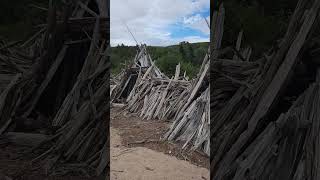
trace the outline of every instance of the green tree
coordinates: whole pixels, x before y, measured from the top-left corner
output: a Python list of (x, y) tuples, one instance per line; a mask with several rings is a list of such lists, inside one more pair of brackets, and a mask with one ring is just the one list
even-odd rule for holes
[(189, 54), (188, 58), (190, 62), (194, 62), (195, 57), (193, 47), (189, 44), (191, 43), (187, 43), (188, 50)]
[[(146, 48), (152, 58), (163, 72), (170, 75), (174, 75), (176, 65), (180, 62), (182, 71), (186, 71), (187, 75), (191, 78), (196, 75), (206, 53), (209, 45), (208, 43), (189, 43), (192, 48), (194, 52), (194, 61), (188, 61), (191, 59), (186, 58), (182, 58), (182, 54), (179, 49), (180, 49), (180, 42), (179, 45), (174, 45), (166, 47), (160, 47), (150, 46)], [(133, 46), (125, 46), (120, 46), (112, 47), (111, 56), (111, 63), (112, 73), (117, 73), (123, 68), (122, 64), (126, 61), (132, 61), (135, 56), (137, 52), (137, 47)], [(181, 43), (186, 45), (183, 49), (186, 55), (186, 56), (190, 56), (189, 49), (186, 44), (187, 42)]]
[(0, 0), (0, 36), (10, 40), (18, 40), (25, 39), (33, 33), (38, 30), (35, 26), (46, 22), (47, 12), (30, 6), (31, 4), (39, 6), (46, 8), (48, 7), (48, 0), (21, 0), (17, 1), (5, 0)]
[(224, 47), (232, 45), (235, 45), (237, 38), (238, 33), (242, 30), (244, 30), (244, 41), (246, 45), (249, 45), (254, 48), (254, 56), (260, 56), (262, 52), (268, 50), (274, 43), (277, 39), (281, 38), (286, 30), (290, 16), (294, 10), (298, 0), (271, 0), (267, 1), (261, 0), (248, 0), (244, 1), (232, 0), (223, 1), (226, 10), (225, 29), (223, 44)]
[(184, 42), (180, 42), (182, 43), (179, 43), (179, 51), (183, 59), (186, 59), (186, 54), (184, 50), (184, 49), (183, 45), (184, 47)]
[(173, 76), (175, 73), (176, 66), (180, 61), (181, 63), (181, 58), (180, 56), (176, 56), (172, 54), (166, 54), (166, 55), (159, 58), (156, 62), (156, 63), (160, 69), (162, 71), (169, 76)]

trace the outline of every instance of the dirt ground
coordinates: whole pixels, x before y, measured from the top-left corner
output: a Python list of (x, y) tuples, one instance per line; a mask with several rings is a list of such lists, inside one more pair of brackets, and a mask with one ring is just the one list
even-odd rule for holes
[(30, 164), (30, 160), (36, 157), (35, 154), (31, 154), (28, 156), (26, 156), (26, 152), (30, 151), (31, 147), (26, 147), (9, 144), (5, 145), (3, 143), (0, 147), (0, 180), (2, 180), (2, 177), (5, 176), (9, 177), (13, 180), (95, 180), (100, 178), (93, 178), (87, 177), (82, 174), (55, 175), (47, 175), (44, 170), (42, 165), (39, 163)]
[(32, 147), (28, 146), (24, 146), (12, 144), (2, 140), (0, 140), (0, 180), (4, 180), (5, 175), (12, 180), (99, 180), (103, 180), (106, 178), (98, 177), (89, 177), (84, 171), (80, 170), (75, 171), (70, 173), (57, 175), (47, 174), (45, 169), (44, 163), (40, 161), (32, 164), (31, 160), (39, 156), (46, 149), (40, 149), (41, 152), (37, 151), (35, 153), (31, 153)]
[(119, 108), (113, 108), (111, 111), (111, 150), (110, 154), (111, 158), (111, 180), (177, 180), (182, 179), (186, 180), (197, 179), (202, 180), (209, 179), (209, 158), (199, 152), (181, 152), (181, 146), (183, 145), (159, 140), (167, 130), (169, 123), (161, 121), (151, 120), (143, 120), (135, 115), (131, 114), (122, 113)]
[[(187, 180), (192, 179), (209, 179), (209, 158), (200, 153), (194, 152), (189, 154), (181, 151), (181, 144), (159, 141), (168, 128), (169, 124), (161, 121), (146, 121), (134, 116), (121, 114), (115, 117), (119, 113), (119, 109), (112, 109), (111, 114), (111, 169), (110, 174), (112, 180), (176, 180), (183, 179)], [(30, 164), (30, 160), (38, 156), (39, 153), (25, 155), (32, 147), (20, 146), (0, 142), (0, 180), (4, 174), (14, 180), (93, 180), (102, 178), (93, 178), (87, 177), (83, 174), (71, 174), (60, 176), (47, 176), (41, 164)]]

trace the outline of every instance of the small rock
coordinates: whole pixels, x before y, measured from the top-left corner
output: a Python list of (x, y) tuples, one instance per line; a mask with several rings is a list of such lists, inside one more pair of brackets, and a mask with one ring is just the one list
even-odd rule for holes
[(154, 169), (148, 167), (144, 167), (147, 169), (145, 170), (153, 171)]

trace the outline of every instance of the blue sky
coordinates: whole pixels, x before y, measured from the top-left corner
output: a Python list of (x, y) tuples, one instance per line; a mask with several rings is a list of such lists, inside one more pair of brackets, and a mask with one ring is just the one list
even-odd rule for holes
[(173, 38), (181, 38), (189, 36), (195, 36), (193, 35), (204, 37), (206, 37), (206, 35), (202, 32), (198, 30), (188, 27), (185, 27), (180, 24), (176, 24), (178, 25), (172, 25), (172, 26), (168, 28), (168, 32), (169, 30), (171, 33), (170, 37)]
[(149, 45), (162, 46), (177, 44), (182, 41), (197, 42), (209, 42), (209, 29), (204, 19), (205, 17), (209, 22), (210, 9), (209, 11), (210, 4), (210, 0), (148, 0), (111, 0), (111, 45), (115, 46), (116, 44), (134, 45), (136, 44), (127, 29), (124, 23), (128, 25), (131, 31), (139, 43), (145, 43)]
[[(179, 20), (177, 23), (169, 25), (168, 27), (168, 31), (171, 32), (171, 38), (180, 38), (194, 36), (198, 36), (202, 38), (208, 38), (209, 40), (209, 35), (200, 30), (193, 27), (186, 26), (183, 20)], [(201, 15), (197, 17), (201, 17), (200, 21), (203, 20), (201, 21), (205, 22), (204, 18), (209, 17), (210, 13), (209, 9), (206, 10), (202, 12), (201, 11), (193, 13), (193, 14), (188, 17), (193, 17), (199, 15)], [(208, 29), (209, 31), (209, 28)]]

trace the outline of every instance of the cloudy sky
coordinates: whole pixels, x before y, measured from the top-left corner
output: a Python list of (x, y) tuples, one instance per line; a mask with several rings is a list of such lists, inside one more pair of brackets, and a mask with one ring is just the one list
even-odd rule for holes
[(177, 44), (182, 41), (195, 42), (209, 42), (209, 28), (204, 18), (206, 18), (209, 23), (210, 9), (210, 0), (111, 0), (111, 45), (115, 46), (122, 43), (126, 45), (137, 45), (125, 26), (126, 23), (139, 43), (146, 43), (147, 45), (160, 46), (165, 46), (175, 44)]

